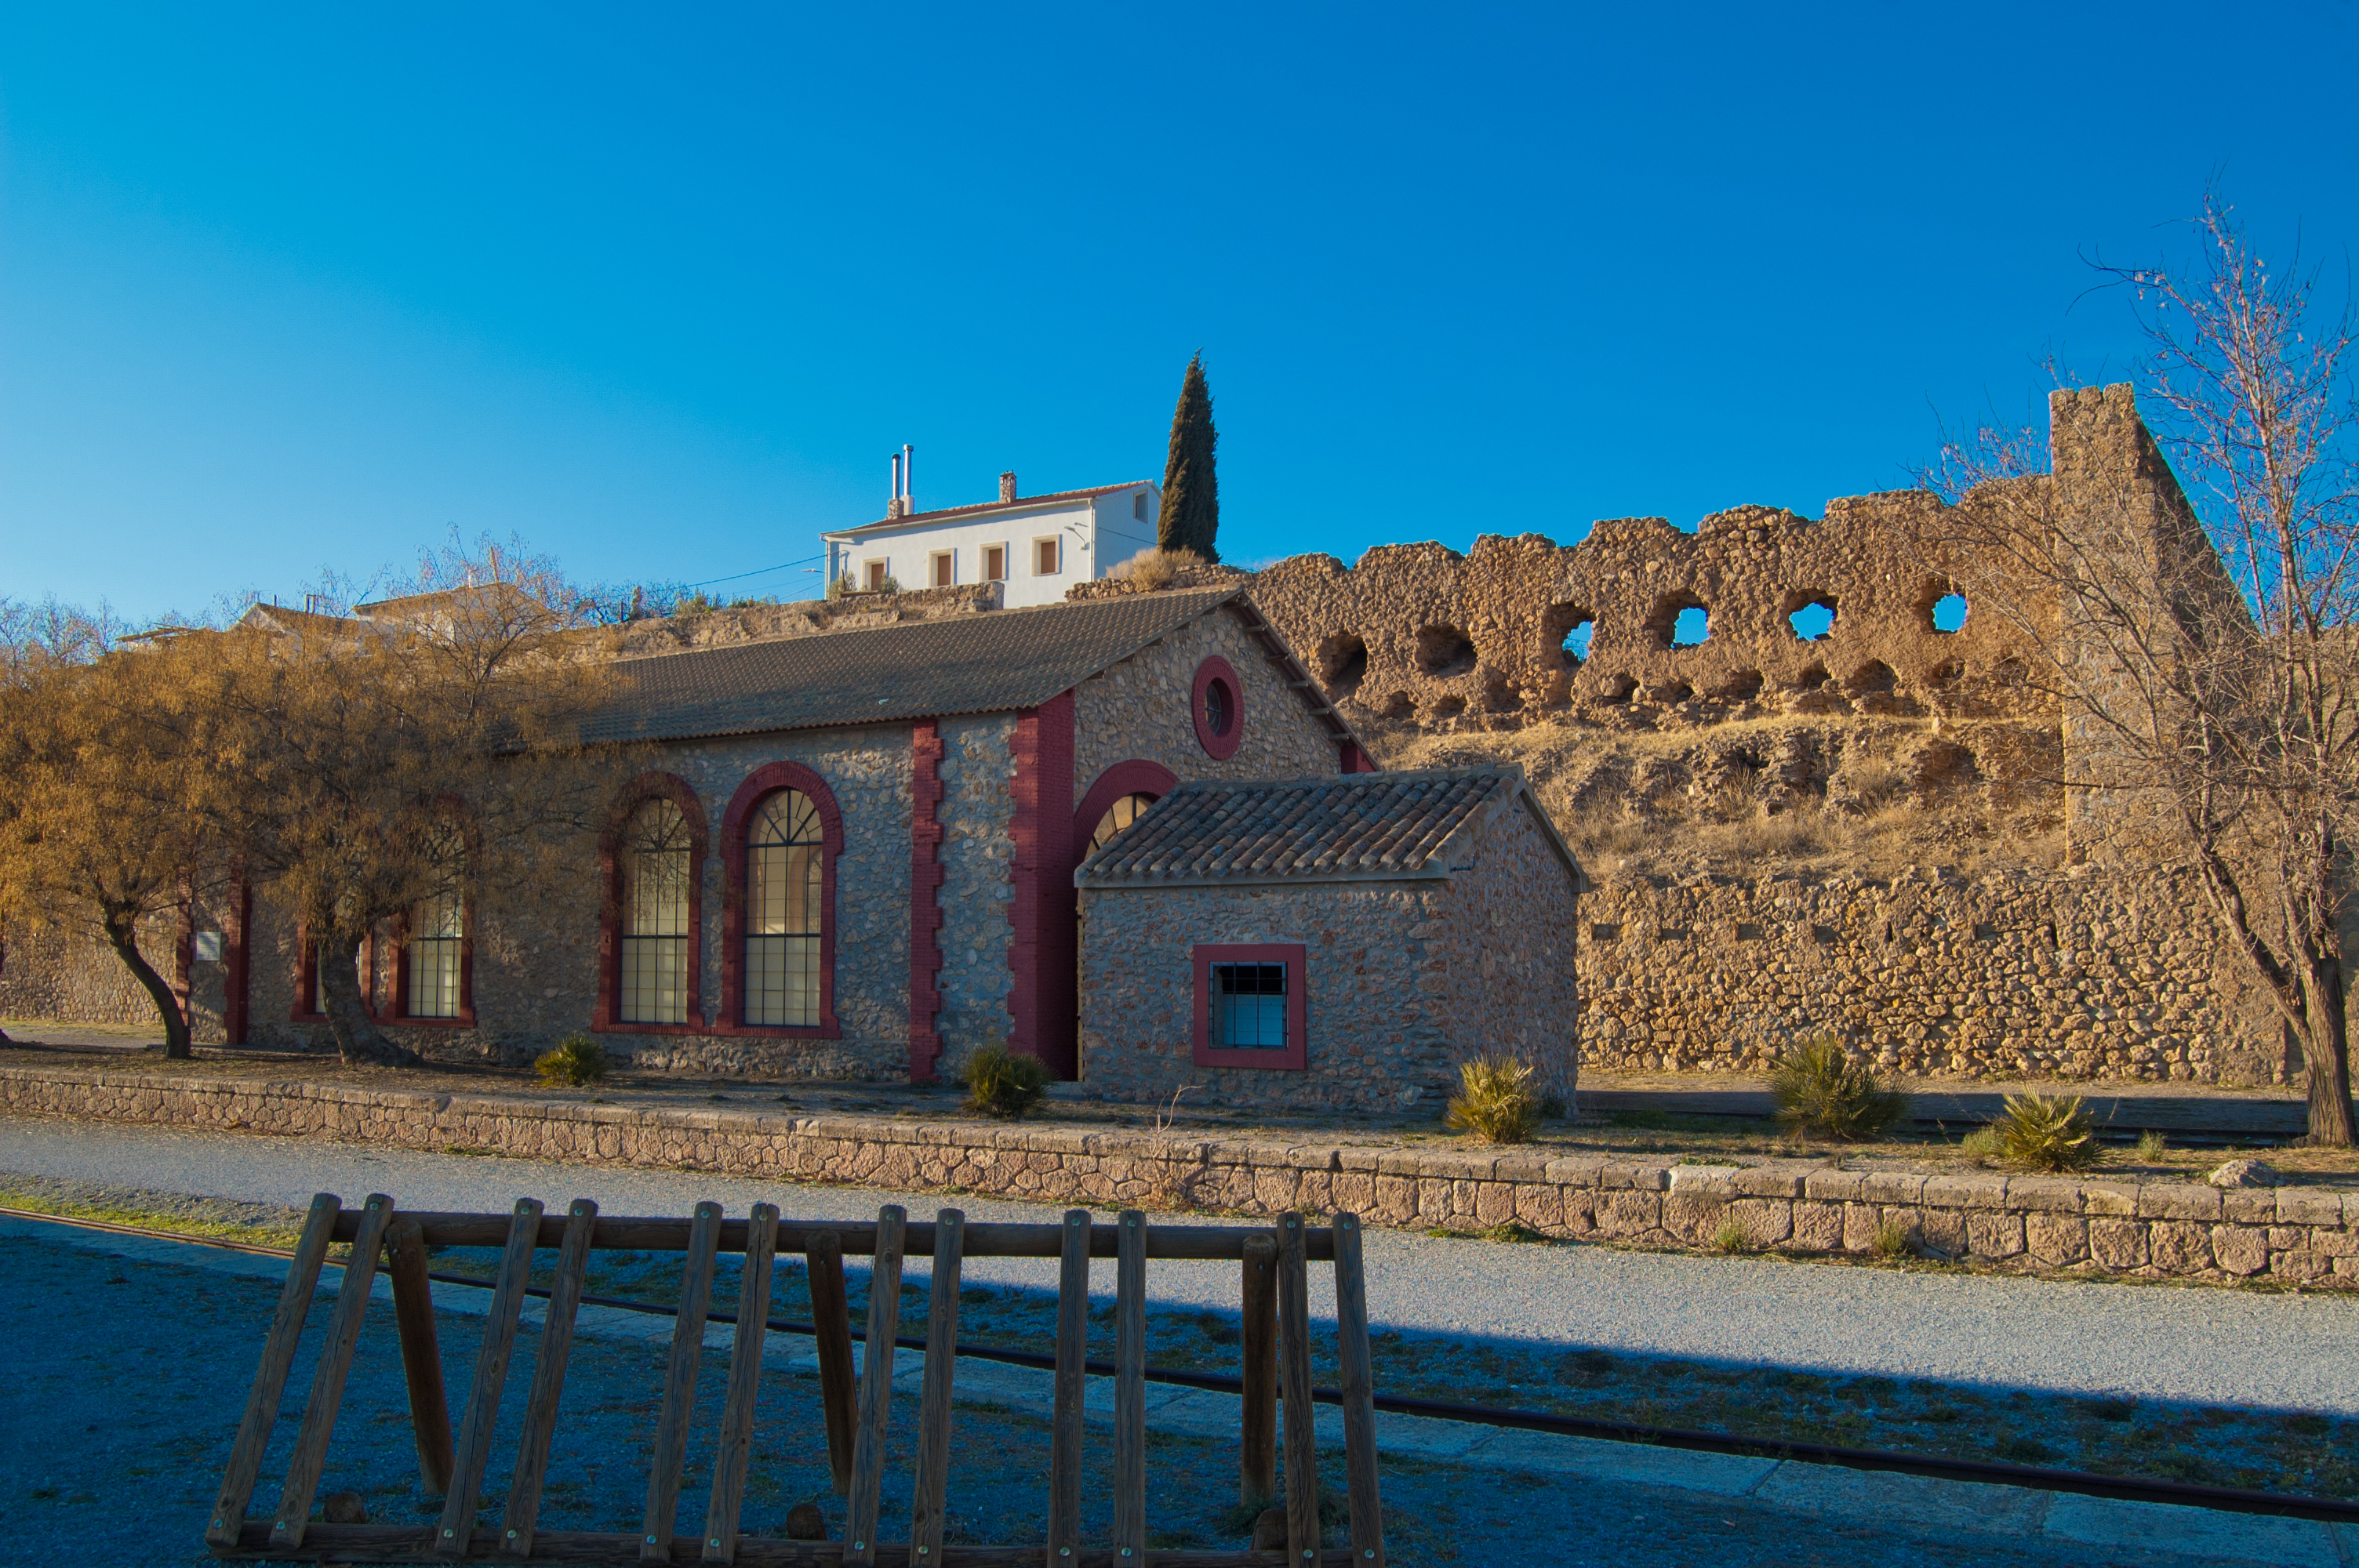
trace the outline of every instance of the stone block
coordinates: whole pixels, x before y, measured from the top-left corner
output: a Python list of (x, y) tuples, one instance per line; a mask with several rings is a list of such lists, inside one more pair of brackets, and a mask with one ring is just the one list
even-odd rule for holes
[(1970, 1245), (1967, 1218), (1974, 1211), (1960, 1209), (1936, 1209), (1929, 1207), (1919, 1211), (1919, 1242), (1927, 1249), (1952, 1259), (1967, 1256)]
[(2086, 1260), (2088, 1254), (2087, 1222), (2078, 1216), (2035, 1212), (2025, 1215), (2026, 1248), (2031, 1259), (2047, 1267), (2062, 1267)]
[(1731, 1173), (1736, 1193), (1751, 1196), (1792, 1199), (1803, 1196), (1805, 1170), (1791, 1163), (1742, 1168)]
[(2217, 1222), (2223, 1218), (2222, 1194), (2216, 1189), (2197, 1184), (2148, 1184), (2140, 1188), (2140, 1215), (2148, 1219)]
[(1842, 1205), (1842, 1249), (1848, 1252), (1866, 1253), (1873, 1250), (1882, 1215), (1876, 1206), (1862, 1203)]
[(2341, 1193), (2305, 1187), (2286, 1186), (2276, 1189), (2277, 1222), (2291, 1225), (2337, 1227), (2341, 1225), (2343, 1203)]
[(2198, 1223), (2161, 1220), (2149, 1224), (2148, 1246), (2152, 1266), (2168, 1275), (2186, 1275), (2202, 1272), (2214, 1267), (2209, 1226)]
[(2308, 1281), (2332, 1272), (2332, 1261), (2307, 1249), (2271, 1251), (2269, 1258), (2269, 1272), (2272, 1277), (2292, 1281)]
[(1845, 1203), (1866, 1201), (1866, 1176), (1864, 1173), (1832, 1170), (1819, 1170), (1807, 1173), (1804, 1179), (1804, 1194), (1810, 1198), (1830, 1202)]
[(2234, 1188), (2223, 1191), (2223, 1219), (2232, 1223), (2267, 1225), (2277, 1219), (2277, 1193), (2266, 1188)]
[(1542, 1182), (1516, 1184), (1513, 1188), (1513, 1217), (1523, 1224), (1542, 1231), (1554, 1232), (1563, 1228), (1562, 1188)]
[(1744, 1231), (1749, 1245), (1756, 1248), (1771, 1248), (1786, 1244), (1794, 1234), (1792, 1201), (1782, 1198), (1740, 1198), (1726, 1206), (1725, 1214), (1735, 1220)]
[(1973, 1256), (1994, 1260), (2002, 1260), (2022, 1255), (2026, 1250), (2024, 1217), (2019, 1214), (1969, 1211), (1967, 1215), (1968, 1246)]
[(1602, 1162), (1589, 1160), (1549, 1160), (1546, 1165), (1545, 1179), (1562, 1186), (1598, 1187), (1603, 1168)]
[(1485, 1181), (1472, 1184), (1475, 1222), (1486, 1227), (1503, 1224), (1516, 1217), (1516, 1185), (1505, 1181)]
[(1926, 1177), (1920, 1201), (1927, 1207), (1964, 1208), (2003, 1208), (2008, 1187), (2006, 1176), (1994, 1173), (1975, 1173), (1968, 1174), (1942, 1173)]
[(1593, 1233), (1598, 1227), (1596, 1206), (1600, 1197), (1592, 1188), (1569, 1186), (1560, 1189), (1562, 1209), (1562, 1225), (1565, 1231), (1577, 1236)]
[(1603, 1187), (1660, 1192), (1669, 1188), (1669, 1168), (1666, 1166), (1607, 1162), (1600, 1168), (1600, 1184)]
[(1397, 1174), (1379, 1173), (1375, 1179), (1375, 1190), (1372, 1208), (1372, 1214), (1388, 1225), (1408, 1225), (1419, 1219), (1419, 1184), (1415, 1178)]
[(1832, 1251), (1842, 1249), (1843, 1246), (1843, 1206), (1840, 1204), (1802, 1200), (1794, 1202), (1791, 1206), (1793, 1245), (1799, 1249)]
[(1740, 1195), (1731, 1171), (1725, 1168), (1681, 1165), (1671, 1168), (1669, 1189), (1674, 1195), (1725, 1202)]
[(1921, 1203), (1926, 1177), (1919, 1174), (1894, 1172), (1865, 1172), (1861, 1194), (1864, 1199), (1881, 1205), (1916, 1206)]
[(1597, 1195), (1595, 1212), (1598, 1230), (1608, 1237), (1635, 1238), (1662, 1228), (1662, 1196), (1656, 1193), (1625, 1189), (1603, 1191)]
[(2309, 1247), (2322, 1256), (2332, 1258), (2359, 1256), (2359, 1236), (2344, 1230), (2318, 1227), (2310, 1231)]
[(1675, 1190), (1661, 1199), (1661, 1228), (1682, 1240), (1699, 1244), (1710, 1238), (1718, 1227), (1729, 1206), (1724, 1197)]
[(2212, 1254), (2219, 1268), (2232, 1275), (2247, 1276), (2261, 1272), (2268, 1265), (2268, 1250), (2263, 1232), (2253, 1227), (2224, 1224), (2212, 1228), (2210, 1237)]
[(2009, 1179), (2006, 1193), (2006, 1206), (2019, 1211), (2077, 1216), (2082, 1212), (2082, 1187), (2078, 1182), (2049, 1176), (2022, 1176)]

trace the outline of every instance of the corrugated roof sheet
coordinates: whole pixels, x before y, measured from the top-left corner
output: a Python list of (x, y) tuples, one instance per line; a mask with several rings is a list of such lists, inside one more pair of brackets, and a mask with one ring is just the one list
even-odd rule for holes
[(734, 735), (1026, 708), (1039, 705), (1236, 597), (1237, 588), (1136, 595), (702, 649), (621, 662), (613, 667), (624, 691), (584, 723), (583, 737), (592, 742)]
[(1181, 784), (1087, 860), (1076, 874), (1077, 885), (1096, 890), (1237, 883), (1432, 878), (1448, 875), (1453, 855), (1444, 849), (1496, 803), (1524, 792), (1521, 769), (1510, 766), (1324, 776), (1274, 782), (1191, 781)]

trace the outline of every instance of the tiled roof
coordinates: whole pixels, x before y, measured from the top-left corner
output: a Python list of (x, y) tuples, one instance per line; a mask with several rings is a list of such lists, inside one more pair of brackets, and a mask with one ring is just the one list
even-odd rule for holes
[(1424, 879), (1450, 876), (1494, 812), (1521, 800), (1576, 878), (1580, 871), (1544, 815), (1530, 799), (1519, 767), (1504, 766), (1325, 776), (1271, 782), (1192, 781), (1180, 785), (1087, 860), (1076, 874), (1076, 886), (1098, 889)]
[(1139, 481), (1117, 484), (1019, 497), (1012, 501), (994, 501), (879, 520), (846, 530), (830, 531), (821, 537), (837, 537), (899, 528), (908, 525), (1003, 510), (1017, 510), (1047, 503), (1081, 500), (1136, 489), (1152, 481)]
[(624, 689), (584, 724), (583, 737), (592, 742), (734, 735), (1018, 709), (1036, 707), (1239, 596), (1237, 588), (1136, 595), (709, 648), (618, 662), (613, 668)]

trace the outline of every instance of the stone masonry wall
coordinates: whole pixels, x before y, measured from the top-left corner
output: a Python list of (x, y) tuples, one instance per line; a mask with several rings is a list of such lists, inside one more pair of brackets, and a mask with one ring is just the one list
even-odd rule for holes
[(1580, 895), (1573, 876), (1534, 821), (1525, 802), (1512, 799), (1495, 806), (1469, 860), (1451, 880), (1451, 917), (1428, 935), (1420, 989), (1441, 983), (1462, 1056), (1507, 1054), (1535, 1065), (1535, 1087), (1571, 1105), (1577, 1085), (1582, 978), (1578, 969)]
[(2134, 875), (2084, 865), (2051, 874), (1998, 872), (1973, 880), (1929, 871), (1887, 879), (1781, 877), (1753, 881), (1610, 880), (1594, 887), (1582, 908), (1582, 1061), (1614, 1069), (1768, 1071), (1788, 1044), (1832, 1029), (1888, 1072), (1984, 1076), (2281, 1084), (2293, 1070), (2275, 1033), (2248, 1026), (2255, 1004), (2203, 911), (2190, 871), (2165, 868)]
[(1011, 989), (1008, 903), (1014, 896), (1011, 825), (1015, 809), (1012, 741), (1017, 721), (1008, 714), (940, 722), (945, 754), (940, 766), (943, 881), (936, 895), (944, 914), (939, 941), (943, 958), (937, 982), (942, 1003), (936, 1025), (943, 1042), (942, 1071), (947, 1073), (976, 1047), (1006, 1044), (1012, 1020), (1006, 1007)]
[(296, 1082), (152, 1076), (49, 1068), (0, 1067), (0, 1110), (487, 1152), (572, 1163), (701, 1170), (735, 1176), (970, 1192), (1043, 1202), (1202, 1206), (1256, 1216), (1348, 1211), (1386, 1225), (1467, 1228), (1518, 1222), (1549, 1236), (1646, 1246), (1696, 1245), (1733, 1218), (1757, 1247), (1794, 1252), (1871, 1252), (1880, 1227), (1897, 1225), (1923, 1249), (1998, 1264), (2160, 1279), (2271, 1281), (2359, 1286), (2359, 1195), (2299, 1187), (2227, 1190), (2179, 1183), (1851, 1172), (1793, 1161), (1736, 1170), (1614, 1161), (1205, 1141), (1166, 1135), (764, 1115), (727, 1110), (692, 1112), (397, 1092)]
[[(47, 1020), (69, 1023), (153, 1026), (158, 1040), (162, 1033), (154, 1002), (114, 951), (90, 928), (75, 925), (0, 928), (0, 1017)], [(220, 961), (193, 958), (186, 971), (184, 1002), (194, 1043), (217, 1044), (223, 1040), (224, 967)], [(176, 982), (185, 925), (174, 912), (142, 923), (137, 938), (143, 957), (168, 982)], [(191, 911), (186, 931), (223, 931), (224, 915), (201, 900)]]
[[(1336, 740), (1292, 692), (1236, 615), (1224, 610), (1189, 623), (1147, 648), (1082, 683), (1075, 691), (1074, 800), (1078, 803), (1106, 767), (1133, 759), (1158, 762), (1180, 778), (1283, 779), (1336, 773), (1342, 765)], [(1240, 681), (1244, 730), (1237, 752), (1224, 762), (1206, 754), (1196, 738), (1191, 703), (1195, 671), (1206, 657), (1216, 654), (1227, 660)]]

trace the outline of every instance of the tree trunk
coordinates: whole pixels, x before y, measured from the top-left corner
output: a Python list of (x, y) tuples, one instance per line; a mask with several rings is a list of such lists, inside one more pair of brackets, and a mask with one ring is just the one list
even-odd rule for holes
[(400, 1066), (419, 1065), (423, 1058), (388, 1039), (377, 1027), (362, 1000), (355, 968), (360, 946), (358, 939), (331, 934), (319, 939), (317, 981), (321, 1009), (326, 1015), (344, 1065), (367, 1064)]
[(184, 1061), (191, 1057), (190, 1027), (180, 1001), (170, 986), (144, 957), (136, 944), (137, 912), (108, 910), (102, 914), (103, 928), (110, 946), (150, 997), (165, 1027), (165, 1058)]
[(2344, 989), (2335, 932), (2326, 933), (2325, 945), (2302, 976), (2305, 1008), (2303, 1048), (2308, 1103), (2308, 1143), (2314, 1147), (2350, 1148), (2359, 1141), (2359, 1126), (2355, 1126), (2350, 1078)]

